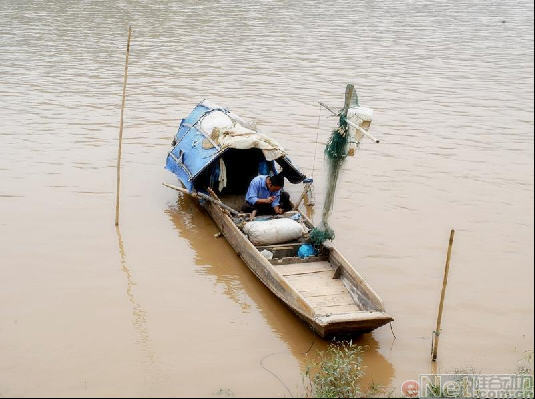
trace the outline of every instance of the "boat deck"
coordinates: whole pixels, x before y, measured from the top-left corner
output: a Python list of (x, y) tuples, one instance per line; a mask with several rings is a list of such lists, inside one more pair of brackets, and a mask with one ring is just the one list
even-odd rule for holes
[(334, 278), (335, 270), (328, 261), (317, 261), (311, 262), (281, 265), (274, 265), (277, 272), (293, 287), (302, 295), (318, 316), (325, 316), (335, 314), (349, 313), (363, 310), (355, 302), (344, 284), (342, 279), (338, 278)]

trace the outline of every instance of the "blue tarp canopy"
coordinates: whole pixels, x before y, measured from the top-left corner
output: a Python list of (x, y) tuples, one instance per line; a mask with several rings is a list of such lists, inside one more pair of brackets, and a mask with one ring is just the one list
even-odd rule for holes
[(184, 119), (182, 119), (177, 133), (174, 140), (175, 144), (174, 148), (169, 152), (166, 162), (166, 169), (177, 175), (187, 190), (192, 191), (194, 179), (202, 170), (218, 157), (220, 151), (218, 147), (214, 147), (210, 149), (203, 148), (202, 142), (205, 137), (203, 133), (193, 126), (206, 114), (214, 109), (206, 106), (201, 103)]
[[(209, 136), (200, 129), (200, 123), (205, 116), (211, 112), (216, 111), (221, 111), (228, 115), (230, 113), (228, 110), (211, 105), (204, 101), (197, 105), (189, 115), (181, 121), (178, 131), (175, 136), (173, 143), (174, 147), (168, 154), (165, 167), (177, 176), (189, 192), (193, 191), (196, 178), (200, 175), (200, 173), (220, 157), (229, 147), (222, 148), (211, 140)], [(282, 156), (276, 160), (282, 168), (285, 177), (292, 183), (298, 183), (307, 178), (297, 170), (292, 164), (288, 157)], [(209, 141), (212, 145), (208, 146), (203, 146), (203, 142)]]

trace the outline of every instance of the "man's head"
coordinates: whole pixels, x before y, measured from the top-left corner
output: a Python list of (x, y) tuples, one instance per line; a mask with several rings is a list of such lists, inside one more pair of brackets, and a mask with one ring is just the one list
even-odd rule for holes
[(284, 184), (284, 177), (280, 174), (279, 174), (272, 176), (268, 176), (266, 179), (266, 185), (269, 191), (271, 192), (275, 192), (283, 188)]

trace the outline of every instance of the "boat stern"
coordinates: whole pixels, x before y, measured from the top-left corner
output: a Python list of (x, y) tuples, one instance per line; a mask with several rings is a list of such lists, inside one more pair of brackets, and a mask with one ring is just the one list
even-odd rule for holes
[(372, 311), (363, 311), (351, 313), (326, 315), (319, 316), (314, 319), (314, 328), (318, 334), (324, 338), (330, 337), (336, 335), (355, 335), (369, 332), (394, 320), (392, 316), (384, 312)]

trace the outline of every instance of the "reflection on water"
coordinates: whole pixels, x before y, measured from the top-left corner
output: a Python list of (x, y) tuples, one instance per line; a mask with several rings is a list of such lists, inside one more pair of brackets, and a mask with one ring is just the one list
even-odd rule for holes
[(137, 342), (151, 365), (155, 363), (155, 354), (152, 348), (152, 344), (147, 326), (147, 313), (137, 301), (134, 294), (134, 288), (136, 284), (134, 280), (131, 272), (127, 264), (127, 259), (124, 245), (119, 226), (116, 226), (116, 231), (120, 257), (121, 269), (125, 276), (127, 285), (126, 292), (128, 299), (132, 306), (132, 323), (136, 332), (138, 337)]
[[(169, 217), (180, 236), (186, 239), (195, 253), (196, 264), (203, 267), (198, 272), (215, 277), (215, 284), (225, 286), (224, 293), (247, 313), (252, 305), (261, 313), (274, 332), (285, 342), (304, 370), (311, 357), (319, 350), (325, 350), (328, 342), (315, 335), (289, 308), (265, 287), (247, 267), (223, 237), (215, 239), (214, 234), (219, 231), (207, 213), (196, 201), (185, 195), (179, 195), (176, 204), (171, 205), (164, 211)], [(362, 381), (365, 385), (371, 382), (384, 385), (390, 384), (394, 371), (392, 365), (378, 352), (379, 346), (372, 334), (364, 334), (353, 339), (353, 343), (366, 347), (364, 359), (368, 369), (368, 376)], [(264, 360), (278, 353), (273, 353), (266, 356)]]
[(180, 236), (188, 241), (195, 254), (195, 263), (200, 266), (199, 273), (215, 277), (215, 284), (224, 286), (224, 293), (241, 307), (242, 311), (248, 312), (251, 306), (255, 306), (265, 317), (272, 329), (286, 342), (293, 339), (293, 343), (300, 341), (300, 345), (290, 345), (295, 349), (302, 352), (315, 338), (314, 334), (306, 328), (302, 322), (255, 277), (223, 237), (217, 238), (213, 236), (219, 231), (208, 215), (196, 201), (186, 196), (179, 195), (176, 204), (164, 211), (169, 217)]
[[(228, 248), (223, 244), (224, 238), (215, 238), (214, 235), (217, 230), (211, 221), (197, 204), (188, 197), (179, 195), (176, 205), (170, 207), (164, 211), (172, 221), (179, 234), (189, 242), (194, 252), (195, 264), (202, 266), (198, 273), (208, 273), (216, 276), (216, 284), (223, 286), (225, 294), (231, 298), (235, 303), (239, 304), (243, 311), (247, 311), (251, 305), (246, 296), (242, 295), (242, 290), (239, 278), (241, 275), (238, 268), (232, 267), (233, 263), (242, 260), (235, 256), (229, 256)], [(213, 270), (219, 271), (216, 273), (211, 271)], [(209, 251), (202, 251), (209, 248)]]

